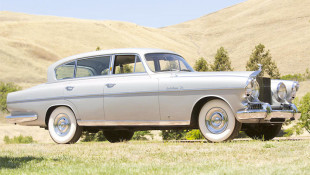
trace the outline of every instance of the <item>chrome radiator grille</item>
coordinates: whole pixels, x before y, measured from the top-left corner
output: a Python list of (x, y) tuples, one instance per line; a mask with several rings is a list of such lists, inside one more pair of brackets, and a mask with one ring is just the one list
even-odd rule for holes
[(272, 103), (271, 90), (271, 80), (270, 78), (262, 77), (258, 77), (256, 78), (258, 83), (260, 87), (259, 96), (259, 100), (263, 102), (271, 104)]

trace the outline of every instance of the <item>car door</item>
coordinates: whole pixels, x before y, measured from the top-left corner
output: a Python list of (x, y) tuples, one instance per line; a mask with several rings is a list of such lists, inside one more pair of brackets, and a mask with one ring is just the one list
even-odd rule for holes
[(104, 86), (106, 83), (106, 77), (109, 73), (110, 61), (111, 56), (98, 56), (90, 58), (85, 58), (77, 60), (76, 63), (75, 79), (69, 82), (65, 88), (65, 99), (71, 102), (75, 105), (78, 110), (81, 119), (85, 122), (90, 121), (90, 122), (99, 121), (103, 121), (105, 117), (104, 115), (103, 104)]
[(142, 125), (152, 124), (152, 122), (159, 122), (160, 120), (159, 108), (158, 99), (158, 79), (150, 77), (145, 71), (145, 69), (139, 57), (135, 55), (116, 55), (114, 59), (113, 74), (111, 77), (107, 79), (107, 82), (104, 88), (104, 108), (106, 120), (111, 122), (115, 121), (115, 124)]
[(186, 99), (186, 96), (180, 96), (180, 90), (182, 90), (180, 79), (178, 78), (176, 73), (172, 73), (170, 74), (165, 74), (160, 77), (159, 78), (159, 98), (160, 108), (161, 120), (166, 121), (182, 121), (187, 119), (188, 117), (184, 112), (184, 106), (182, 106), (183, 101)]

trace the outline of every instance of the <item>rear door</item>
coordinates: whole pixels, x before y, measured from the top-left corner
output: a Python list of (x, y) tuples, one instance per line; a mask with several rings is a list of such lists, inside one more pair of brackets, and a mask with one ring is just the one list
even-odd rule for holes
[(77, 108), (80, 115), (81, 120), (86, 122), (100, 121), (104, 120), (105, 116), (104, 117), (103, 102), (103, 96), (104, 86), (106, 83), (106, 78), (109, 73), (110, 62), (111, 56), (98, 56), (94, 57), (80, 59), (76, 61), (75, 79), (69, 82), (65, 88), (65, 99), (73, 103)]

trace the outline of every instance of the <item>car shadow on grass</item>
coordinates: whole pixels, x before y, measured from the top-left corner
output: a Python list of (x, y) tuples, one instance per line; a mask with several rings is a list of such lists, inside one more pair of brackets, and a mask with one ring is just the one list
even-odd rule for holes
[(26, 164), (31, 161), (34, 161), (39, 162), (43, 160), (43, 158), (39, 157), (28, 156), (20, 157), (10, 157), (6, 156), (2, 157), (1, 155), (0, 160), (0, 169), (15, 169), (19, 168), (25, 164)]

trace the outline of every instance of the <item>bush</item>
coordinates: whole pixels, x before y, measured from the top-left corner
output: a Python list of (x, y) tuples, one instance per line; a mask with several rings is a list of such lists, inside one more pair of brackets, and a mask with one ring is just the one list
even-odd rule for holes
[(7, 136), (4, 137), (4, 142), (7, 144), (25, 144), (34, 143), (34, 141), (32, 137), (30, 136), (24, 136), (20, 135), (18, 136), (14, 136), (12, 139)]
[(132, 139), (135, 140), (148, 140), (146, 136), (150, 136), (153, 140), (153, 134), (149, 131), (136, 131), (134, 134)]
[(181, 140), (185, 139), (186, 135), (188, 131), (189, 130), (162, 130), (162, 133), (161, 133), (163, 140)]
[(295, 132), (297, 135), (303, 133), (303, 129), (306, 129), (310, 134), (310, 93), (307, 93), (299, 102), (297, 98), (295, 101), (295, 102), (297, 105), (299, 112), (301, 112), (301, 117), (294, 126), (285, 130), (286, 133), (285, 136), (289, 136), (294, 134)]
[(289, 80), (300, 81), (304, 81), (305, 79), (303, 75), (301, 74), (289, 74), (287, 75), (281, 76), (281, 78), (279, 79), (285, 80)]
[(204, 139), (203, 135), (201, 134), (200, 130), (196, 129), (192, 130), (186, 133), (186, 140), (199, 140)]
[(21, 88), (13, 83), (8, 83), (0, 82), (0, 111), (4, 112), (8, 112), (7, 107), (6, 101), (7, 99), (7, 94), (11, 92), (15, 92), (16, 91), (21, 90)]
[(290, 74), (282, 76), (281, 77), (280, 79), (285, 80), (289, 80), (300, 81), (304, 81), (310, 79), (310, 72), (308, 68), (307, 68), (304, 74), (299, 74), (301, 73), (297, 74)]
[(81, 138), (81, 142), (95, 142), (106, 141), (106, 139), (103, 134), (103, 131), (99, 130), (101, 131), (99, 131), (96, 133), (90, 133), (87, 131), (83, 131)]

